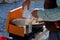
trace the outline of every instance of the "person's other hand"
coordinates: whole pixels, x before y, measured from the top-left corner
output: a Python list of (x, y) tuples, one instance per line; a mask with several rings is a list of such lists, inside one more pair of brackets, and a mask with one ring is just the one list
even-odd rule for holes
[(34, 10), (32, 13), (32, 16), (36, 18), (38, 18), (37, 11), (38, 10)]

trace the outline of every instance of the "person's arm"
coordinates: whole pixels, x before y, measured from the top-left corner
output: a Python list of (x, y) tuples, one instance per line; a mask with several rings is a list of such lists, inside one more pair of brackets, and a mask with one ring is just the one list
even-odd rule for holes
[(26, 5), (28, 10), (30, 9), (30, 0), (25, 0), (27, 1), (24, 1), (22, 5), (23, 8), (23, 10)]

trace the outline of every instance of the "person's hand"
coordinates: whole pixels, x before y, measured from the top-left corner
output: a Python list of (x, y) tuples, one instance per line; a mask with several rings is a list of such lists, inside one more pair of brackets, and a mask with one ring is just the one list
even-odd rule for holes
[(23, 10), (26, 5), (28, 10), (30, 9), (30, 0), (25, 0), (27, 1), (23, 2), (22, 6), (23, 8)]
[(34, 10), (32, 13), (32, 16), (36, 18), (38, 18), (37, 11), (38, 10)]

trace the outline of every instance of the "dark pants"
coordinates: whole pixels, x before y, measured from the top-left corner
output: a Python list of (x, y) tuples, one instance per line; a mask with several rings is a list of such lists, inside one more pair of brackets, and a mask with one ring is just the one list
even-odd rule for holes
[(49, 40), (60, 40), (60, 31), (56, 32), (51, 32), (50, 30), (49, 35)]
[[(56, 29), (55, 22), (55, 21), (46, 21), (45, 24), (46, 28), (50, 31), (49, 34), (49, 40), (60, 40), (60, 28), (57, 28)], [(60, 27), (60, 21), (57, 21), (59, 23), (59, 27)]]

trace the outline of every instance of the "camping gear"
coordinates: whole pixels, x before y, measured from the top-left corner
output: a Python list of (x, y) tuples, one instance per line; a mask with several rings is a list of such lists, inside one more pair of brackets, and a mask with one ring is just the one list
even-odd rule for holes
[[(17, 35), (24, 37), (24, 28), (23, 27), (19, 27), (13, 24), (12, 21), (13, 20), (17, 18), (22, 18), (23, 19), (25, 17), (21, 16), (24, 14), (22, 13), (23, 11), (22, 7), (20, 7), (16, 8), (14, 11), (14, 9), (9, 12), (6, 25), (6, 32), (11, 33)], [(18, 31), (18, 32), (17, 33), (17, 31)], [(20, 33), (20, 31), (21, 31), (21, 32)]]

